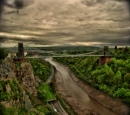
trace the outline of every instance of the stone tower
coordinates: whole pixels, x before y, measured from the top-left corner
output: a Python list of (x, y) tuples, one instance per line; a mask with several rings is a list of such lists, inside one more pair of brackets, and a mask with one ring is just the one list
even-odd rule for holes
[(23, 43), (18, 43), (18, 58), (24, 58), (24, 52)]
[(104, 46), (103, 52), (104, 54), (103, 53), (104, 56), (108, 55), (108, 46)]

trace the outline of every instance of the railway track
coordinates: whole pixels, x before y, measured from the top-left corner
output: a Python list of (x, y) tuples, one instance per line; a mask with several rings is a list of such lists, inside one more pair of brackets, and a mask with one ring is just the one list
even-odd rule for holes
[(65, 111), (57, 100), (53, 101), (50, 101), (49, 103), (53, 110), (59, 115), (68, 115)]

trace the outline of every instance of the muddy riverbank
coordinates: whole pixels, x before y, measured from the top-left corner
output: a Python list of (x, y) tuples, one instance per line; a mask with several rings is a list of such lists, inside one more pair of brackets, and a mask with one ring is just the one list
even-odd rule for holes
[(68, 67), (61, 65), (59, 66), (61, 66), (67, 71), (68, 71), (69, 74), (75, 83), (80, 87), (86, 92), (87, 92), (88, 95), (92, 98), (97, 101), (101, 104), (107, 108), (111, 110), (115, 113), (119, 115), (130, 115), (130, 107), (129, 107), (125, 104), (119, 100), (115, 99), (114, 99), (110, 97), (98, 90), (88, 85), (82, 81), (78, 79)]
[(68, 71), (65, 67), (60, 64), (56, 62), (52, 61), (52, 59), (47, 59), (56, 69), (55, 75), (56, 83), (55, 82), (56, 86), (56, 90), (58, 94), (68, 102), (68, 104), (70, 104), (74, 111), (79, 115), (119, 115), (117, 114), (116, 114), (99, 103), (93, 99), (80, 87), (78, 85), (70, 76), (69, 72)]

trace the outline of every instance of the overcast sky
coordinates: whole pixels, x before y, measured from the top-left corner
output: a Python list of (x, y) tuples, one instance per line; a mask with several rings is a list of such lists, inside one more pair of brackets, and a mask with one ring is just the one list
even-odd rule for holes
[[(25, 0), (25, 8), (21, 9), (19, 14), (16, 13), (16, 9), (4, 6), (4, 10), (2, 14), (2, 19), (0, 27), (0, 41), (3, 46), (15, 46), (18, 42), (22, 42), (27, 45), (34, 46), (41, 46), (70, 45), (102, 45), (100, 44), (107, 45), (105, 44), (114, 45), (118, 45), (120, 44), (125, 45), (129, 45), (130, 31), (130, 15), (128, 5), (126, 2), (120, 2), (113, 0)], [(6, 0), (11, 4), (13, 3), (13, 0)]]

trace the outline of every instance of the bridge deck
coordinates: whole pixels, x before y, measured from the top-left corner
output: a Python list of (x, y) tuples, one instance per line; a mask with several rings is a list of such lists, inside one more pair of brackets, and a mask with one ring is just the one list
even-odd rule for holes
[(103, 56), (109, 57), (113, 57), (115, 55), (58, 55), (60, 56), (56, 55), (58, 56), (54, 55), (56, 56), (28, 56), (24, 58), (40, 58), (53, 57), (105, 57)]

